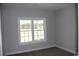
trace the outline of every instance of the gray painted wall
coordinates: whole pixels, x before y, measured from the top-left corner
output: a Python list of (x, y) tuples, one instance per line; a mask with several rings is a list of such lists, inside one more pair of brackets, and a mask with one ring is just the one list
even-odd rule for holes
[(75, 47), (76, 35), (75, 36), (76, 32), (75, 29), (76, 31), (75, 24), (76, 26), (75, 22), (76, 24), (75, 11), (75, 7), (73, 6), (71, 7), (65, 8), (56, 12), (56, 38), (55, 43), (60, 46), (71, 50), (75, 51)]
[(0, 56), (3, 55), (2, 50), (2, 40), (1, 29), (1, 4), (0, 7)]
[[(2, 29), (3, 35), (3, 47), (4, 55), (7, 53), (22, 51), (26, 50), (39, 48), (46, 47), (56, 44), (58, 44), (58, 45), (68, 49), (76, 51), (75, 50), (75, 7), (67, 7), (60, 10), (56, 11), (56, 15), (55, 13), (43, 10), (36, 9), (32, 8), (16, 7), (3, 7), (2, 18), (2, 27), (3, 31)], [(47, 32), (46, 30), (47, 36), (47, 42), (35, 44), (27, 45), (19, 45), (18, 40), (19, 40), (18, 33), (18, 17), (30, 17), (28, 16), (33, 17), (46, 17), (47, 19), (47, 24), (46, 22), (47, 28)]]
[[(2, 16), (3, 21), (2, 19), (3, 33), (3, 43), (4, 55), (7, 53), (16, 52), (26, 50), (39, 48), (46, 47), (53, 45), (54, 45), (55, 35), (54, 36), (55, 32), (55, 18), (53, 13), (48, 11), (41, 10), (28, 8), (20, 7), (3, 7), (3, 16), (2, 14), (3, 18)], [(18, 33), (18, 17), (30, 17), (28, 16), (33, 17), (46, 17), (47, 21), (46, 26), (47, 24), (47, 33), (46, 31), (47, 35), (47, 42), (40, 43), (36, 44), (24, 45), (19, 45), (18, 40), (19, 40)]]

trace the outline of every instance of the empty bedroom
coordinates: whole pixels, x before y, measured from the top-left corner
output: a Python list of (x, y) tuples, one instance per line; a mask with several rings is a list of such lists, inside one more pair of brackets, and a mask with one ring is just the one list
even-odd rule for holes
[(74, 56), (78, 55), (78, 35), (77, 31), (78, 27), (77, 28), (78, 24), (78, 13), (77, 15), (78, 11), (78, 4), (76, 3), (1, 3), (0, 6), (0, 55), (3, 56)]

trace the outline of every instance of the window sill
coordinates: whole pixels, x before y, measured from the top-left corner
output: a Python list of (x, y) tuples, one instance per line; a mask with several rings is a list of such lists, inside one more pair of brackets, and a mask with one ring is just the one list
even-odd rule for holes
[(38, 41), (34, 40), (36, 41), (25, 42), (18, 44), (21, 45), (26, 45), (37, 44), (39, 43), (46, 42), (46, 40), (40, 40)]

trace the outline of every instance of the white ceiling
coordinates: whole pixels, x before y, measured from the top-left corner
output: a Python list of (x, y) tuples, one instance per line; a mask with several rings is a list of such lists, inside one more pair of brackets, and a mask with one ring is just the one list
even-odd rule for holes
[(1, 5), (6, 6), (11, 6), (11, 7), (13, 6), (17, 7), (15, 6), (22, 7), (28, 7), (41, 9), (48, 10), (53, 10), (51, 11), (55, 10), (59, 10), (58, 9), (67, 7), (72, 6), (75, 4), (73, 3), (6, 3), (5, 5), (5, 3)]

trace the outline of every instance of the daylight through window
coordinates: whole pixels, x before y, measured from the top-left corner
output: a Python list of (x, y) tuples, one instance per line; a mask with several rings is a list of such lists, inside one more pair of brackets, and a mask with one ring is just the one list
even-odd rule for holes
[(45, 37), (44, 31), (45, 33), (44, 28), (44, 20), (20, 20), (20, 42), (23, 42), (21, 43), (25, 42), (38, 41), (46, 39), (45, 38), (44, 35)]

